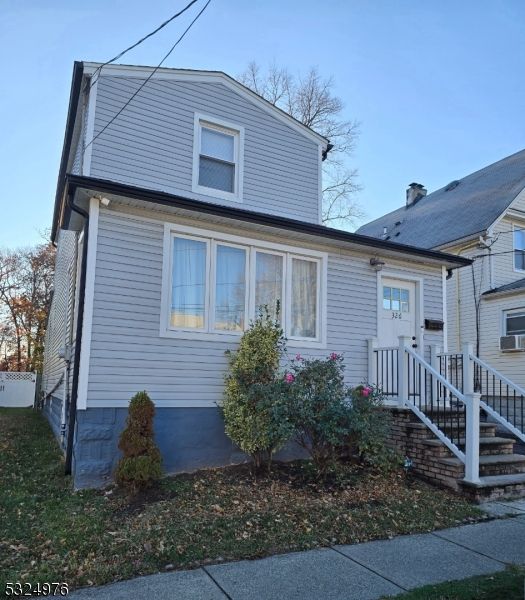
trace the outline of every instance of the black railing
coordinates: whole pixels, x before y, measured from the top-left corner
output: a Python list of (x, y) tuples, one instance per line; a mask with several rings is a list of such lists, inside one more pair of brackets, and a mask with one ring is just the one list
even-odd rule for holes
[(389, 397), (397, 397), (398, 393), (398, 348), (374, 349), (375, 361), (375, 365), (377, 376), (377, 381), (372, 383), (377, 383), (382, 389), (383, 395)]
[[(408, 353), (407, 360), (407, 371), (408, 399), (447, 438), (460, 450), (464, 450), (465, 424), (465, 405), (457, 395), (450, 389), (430, 370), (412, 355)], [(462, 394), (462, 390), (456, 386), (440, 372), (440, 375)]]
[(519, 392), (519, 388), (508, 383), (504, 377), (498, 375), (481, 364), (474, 359), (474, 391), (481, 394), (481, 401), (502, 417), (516, 429), (520, 432), (525, 435), (525, 394)]

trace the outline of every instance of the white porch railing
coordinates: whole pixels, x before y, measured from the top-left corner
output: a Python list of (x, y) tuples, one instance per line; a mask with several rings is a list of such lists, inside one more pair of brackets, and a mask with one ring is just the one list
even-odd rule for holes
[(395, 402), (399, 407), (409, 407), (431, 430), (465, 465), (465, 482), (479, 483), (479, 429), (481, 408), (515, 435), (525, 441), (525, 391), (487, 364), (475, 356), (472, 343), (463, 344), (462, 352), (441, 352), (438, 346), (430, 346), (430, 364), (412, 349), (412, 338), (399, 336), (399, 346), (380, 348), (377, 339), (368, 340), (369, 366), (368, 379), (370, 383), (380, 386), (388, 399)]

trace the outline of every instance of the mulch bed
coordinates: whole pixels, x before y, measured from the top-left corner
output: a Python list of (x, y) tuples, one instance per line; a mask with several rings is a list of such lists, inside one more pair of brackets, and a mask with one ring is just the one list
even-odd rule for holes
[(436, 489), (416, 480), (406, 481), (404, 472), (378, 473), (363, 465), (350, 462), (341, 465), (324, 480), (318, 478), (310, 461), (273, 464), (272, 472), (254, 474), (250, 465), (240, 465), (165, 478), (136, 493), (116, 486), (103, 490), (72, 492), (71, 479), (63, 477), (63, 459), (49, 426), (40, 414), (27, 410), (13, 414), (0, 409), (0, 586), (6, 581), (67, 581), (71, 588), (100, 584), (160, 571), (193, 568), (201, 565), (232, 560), (257, 558), (273, 554), (339, 544), (349, 544), (448, 527), (485, 518), (479, 509), (446, 491)]

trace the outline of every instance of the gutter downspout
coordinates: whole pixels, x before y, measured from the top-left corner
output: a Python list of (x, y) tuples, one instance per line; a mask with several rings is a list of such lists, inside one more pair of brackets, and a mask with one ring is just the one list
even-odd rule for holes
[(84, 236), (80, 271), (77, 322), (76, 332), (71, 399), (69, 415), (68, 437), (67, 442), (65, 468), (65, 475), (72, 475), (72, 468), (73, 446), (74, 441), (77, 406), (80, 363), (80, 356), (84, 314), (86, 274), (89, 226), (89, 214), (79, 207), (75, 205), (72, 197), (68, 191), (67, 200), (67, 204), (70, 209), (80, 215), (84, 220), (83, 232)]
[[(457, 329), (456, 333), (457, 345), (457, 349), (460, 350), (461, 348), (461, 328), (460, 305), (460, 287), (459, 285), (460, 269), (457, 269), (457, 274), (455, 282), (456, 294), (456, 317)], [(460, 248), (456, 251), (457, 256), (461, 256), (462, 252), (474, 246), (473, 241), (467, 245)]]

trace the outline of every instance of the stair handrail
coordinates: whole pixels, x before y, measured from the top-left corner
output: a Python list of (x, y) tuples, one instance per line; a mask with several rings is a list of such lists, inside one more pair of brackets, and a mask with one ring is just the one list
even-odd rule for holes
[[(517, 385), (473, 354), (471, 353), (469, 357), (472, 362), (487, 370), (490, 373), (521, 396), (525, 398), (525, 391), (521, 387)], [(480, 401), (480, 405), (484, 410), (505, 427), (513, 434), (523, 441), (525, 442), (525, 433), (516, 427), (506, 419), (486, 402), (481, 399)]]
[(507, 378), (496, 370), (473, 354), (468, 355), (471, 360), (487, 370), (490, 373), (501, 380), (505, 384), (507, 385), (519, 394), (525, 396), (525, 390), (520, 387)]
[(466, 404), (466, 399), (465, 395), (449, 382), (437, 371), (418, 354), (411, 349), (405, 346), (405, 351), (414, 358), (446, 388), (464, 404)]
[[(422, 357), (410, 347), (410, 338), (403, 336), (399, 336), (399, 361), (400, 368), (399, 372), (402, 376), (398, 384), (403, 394), (399, 399), (399, 405), (408, 405), (418, 416), (465, 464), (465, 481), (473, 483), (479, 483), (479, 416), (480, 394), (474, 392), (473, 387), (469, 382), (473, 380), (473, 363), (468, 362), (468, 356), (474, 352), (472, 343), (464, 344), (462, 352), (464, 359), (467, 358), (468, 365), (463, 371), (464, 383), (464, 392), (460, 391), (448, 381)], [(404, 398), (405, 392), (407, 391), (406, 382), (402, 381), (405, 371), (405, 359), (407, 355), (412, 357), (429, 373), (466, 406), (465, 453), (461, 452), (454, 443), (437, 428), (408, 398)]]

